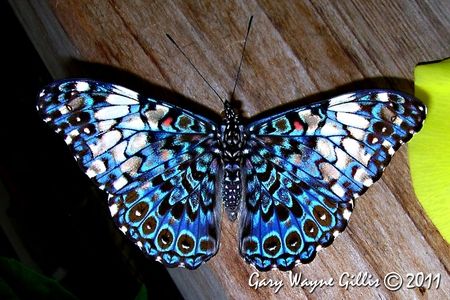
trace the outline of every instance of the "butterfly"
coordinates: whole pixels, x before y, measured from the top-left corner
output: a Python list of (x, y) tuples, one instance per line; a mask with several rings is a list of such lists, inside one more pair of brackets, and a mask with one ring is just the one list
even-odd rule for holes
[(381, 175), (396, 150), (422, 128), (427, 108), (414, 97), (395, 91), (376, 89), (353, 92), (315, 103), (296, 107), (274, 115), (244, 123), (229, 101), (224, 101), (223, 121), (217, 123), (188, 109), (150, 98), (118, 85), (85, 79), (69, 79), (52, 83), (40, 92), (37, 108), (45, 122), (64, 138), (80, 167), (100, 189), (106, 191), (111, 215), (117, 227), (147, 255), (169, 267), (197, 268), (216, 254), (219, 248), (219, 227), (222, 204), (229, 220), (234, 221), (239, 218), (239, 250), (244, 260), (263, 272), (272, 269), (289, 270), (299, 264), (311, 262), (321, 248), (329, 246), (337, 235), (345, 229), (353, 208), (353, 201), (364, 193)]

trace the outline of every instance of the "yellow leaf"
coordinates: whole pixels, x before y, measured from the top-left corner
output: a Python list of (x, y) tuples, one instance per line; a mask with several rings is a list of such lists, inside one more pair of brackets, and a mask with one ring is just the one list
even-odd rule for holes
[(450, 58), (442, 61), (426, 64), (421, 64), (415, 67), (415, 95), (427, 105), (428, 111), (425, 123), (421, 133), (414, 137), (408, 145), (408, 149), (413, 185), (417, 196), (425, 211), (446, 241), (450, 243)]

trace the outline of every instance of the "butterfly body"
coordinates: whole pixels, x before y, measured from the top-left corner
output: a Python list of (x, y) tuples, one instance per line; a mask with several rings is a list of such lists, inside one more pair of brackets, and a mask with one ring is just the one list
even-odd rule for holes
[(224, 117), (221, 129), (220, 141), (222, 146), (220, 151), (223, 168), (223, 174), (222, 195), (223, 203), (230, 221), (236, 220), (239, 212), (242, 195), (242, 177), (241, 173), (242, 159), (242, 151), (245, 140), (243, 129), (239, 116), (232, 107), (230, 102), (226, 101), (224, 105)]
[(427, 108), (415, 98), (400, 92), (385, 90), (367, 90), (354, 92), (311, 104), (296, 107), (262, 119), (252, 119), (243, 125), (238, 114), (226, 100), (222, 124), (217, 124), (205, 117), (161, 100), (152, 99), (117, 85), (85, 79), (69, 79), (52, 83), (39, 94), (38, 108), (43, 118), (67, 143), (81, 168), (99, 188), (109, 194), (108, 203), (112, 217), (117, 227), (147, 255), (169, 267), (197, 268), (216, 254), (219, 248), (220, 211), (223, 203), (229, 220), (234, 221), (239, 217), (239, 251), (245, 261), (264, 271), (276, 268), (288, 271), (297, 265), (310, 262), (321, 248), (329, 246), (337, 235), (345, 229), (353, 208), (354, 200), (364, 193), (381, 175), (396, 150), (422, 128)]

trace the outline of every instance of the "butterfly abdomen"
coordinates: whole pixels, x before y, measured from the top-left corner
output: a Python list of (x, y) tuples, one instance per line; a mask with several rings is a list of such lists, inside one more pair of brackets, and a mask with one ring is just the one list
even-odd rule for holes
[(236, 169), (235, 171), (228, 169), (224, 169), (224, 178), (222, 190), (222, 194), (224, 205), (228, 215), (228, 218), (233, 222), (237, 217), (239, 208), (242, 195), (242, 184), (240, 178), (240, 167), (238, 170), (235, 165), (227, 165), (230, 167)]
[(241, 168), (242, 158), (242, 148), (244, 141), (243, 129), (238, 116), (231, 106), (229, 102), (225, 102), (225, 115), (222, 127), (221, 128), (221, 135), (220, 139), (222, 148), (223, 174), (222, 193), (223, 202), (229, 219), (233, 221), (237, 218), (241, 200), (242, 194)]

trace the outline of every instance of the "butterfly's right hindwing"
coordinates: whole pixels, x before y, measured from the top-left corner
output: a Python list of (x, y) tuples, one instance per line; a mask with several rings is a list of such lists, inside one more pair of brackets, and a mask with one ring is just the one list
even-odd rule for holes
[(210, 121), (185, 110), (164, 102), (142, 97), (135, 92), (116, 85), (86, 80), (66, 80), (53, 83), (42, 91), (39, 98), (38, 108), (43, 118), (58, 133), (63, 136), (83, 171), (102, 189), (108, 192), (111, 213), (117, 226), (140, 247), (143, 252), (169, 266), (183, 266), (193, 269), (213, 256), (218, 251), (218, 221), (215, 183), (221, 160), (214, 154), (217, 144), (215, 138), (216, 126)]

